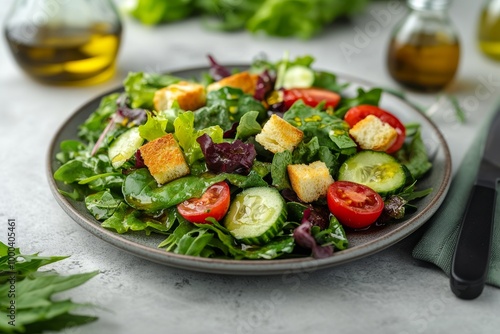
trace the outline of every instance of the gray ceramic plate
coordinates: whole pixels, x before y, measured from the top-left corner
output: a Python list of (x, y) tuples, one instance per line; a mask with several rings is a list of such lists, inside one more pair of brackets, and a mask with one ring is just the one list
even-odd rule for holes
[[(418, 210), (399, 223), (379, 228), (371, 228), (365, 231), (347, 233), (350, 244), (349, 249), (339, 252), (328, 258), (322, 259), (304, 258), (277, 260), (229, 260), (201, 258), (170, 253), (156, 247), (165, 237), (158, 235), (129, 234), (121, 235), (102, 227), (86, 209), (83, 202), (77, 202), (63, 196), (58, 192), (58, 188), (69, 190), (66, 185), (56, 182), (52, 175), (59, 165), (55, 158), (61, 142), (68, 139), (77, 139), (77, 128), (97, 107), (102, 96), (97, 97), (80, 108), (65, 122), (57, 132), (50, 145), (47, 170), (50, 187), (56, 200), (71, 218), (94, 235), (116, 247), (140, 257), (169, 266), (198, 271), (216, 273), (246, 275), (263, 275), (312, 270), (330, 267), (355, 260), (382, 250), (396, 243), (411, 234), (425, 223), (440, 206), (448, 190), (451, 177), (451, 159), (448, 147), (438, 128), (427, 118), (406, 102), (391, 94), (384, 93), (381, 102), (381, 106), (397, 115), (403, 123), (416, 122), (422, 124), (422, 136), (431, 156), (433, 167), (429, 174), (417, 184), (420, 189), (432, 187), (434, 192), (417, 202)], [(368, 88), (372, 85), (357, 79), (340, 75), (338, 80), (352, 82), (346, 93), (354, 94), (357, 87)], [(171, 73), (178, 76), (189, 78), (197, 76), (207, 68), (197, 68)]]

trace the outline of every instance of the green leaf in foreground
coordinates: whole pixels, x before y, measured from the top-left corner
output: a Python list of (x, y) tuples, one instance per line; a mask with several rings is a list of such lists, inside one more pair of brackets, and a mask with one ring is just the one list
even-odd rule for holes
[(44, 257), (37, 254), (27, 255), (21, 254), (18, 248), (10, 248), (0, 241), (0, 277), (1, 281), (0, 292), (2, 299), (0, 299), (0, 333), (41, 333), (48, 330), (57, 331), (70, 327), (85, 324), (97, 320), (95, 316), (80, 315), (70, 313), (73, 311), (93, 306), (89, 304), (75, 303), (70, 300), (53, 300), (54, 295), (59, 292), (66, 291), (81, 285), (99, 273), (96, 271), (87, 273), (64, 276), (54, 271), (39, 271), (40, 267), (67, 258), (63, 256), (56, 256)]

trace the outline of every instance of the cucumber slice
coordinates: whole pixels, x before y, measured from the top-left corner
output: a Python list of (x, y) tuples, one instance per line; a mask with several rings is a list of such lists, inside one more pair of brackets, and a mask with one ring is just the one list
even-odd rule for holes
[(237, 195), (232, 202), (224, 220), (224, 225), (235, 238), (246, 244), (253, 245), (259, 245), (267, 243), (281, 231), (287, 214), (286, 204), (277, 189), (266, 187), (255, 187), (246, 189)]
[(129, 159), (133, 156), (138, 148), (143, 144), (144, 140), (140, 135), (138, 127), (133, 127), (121, 135), (112, 142), (109, 148), (108, 152), (108, 156), (110, 160), (112, 165), (115, 169), (120, 167)]
[(365, 185), (371, 188), (382, 196), (386, 196), (397, 193), (405, 186), (406, 180), (406, 173), (404, 167), (392, 156), (384, 152), (366, 150), (359, 152), (346, 160), (341, 166), (339, 170), (338, 180), (349, 181)]
[(296, 88), (307, 88), (312, 87), (315, 79), (315, 75), (313, 70), (305, 66), (299, 65), (294, 65), (287, 69), (284, 75), (283, 84), (283, 88), (287, 89)]

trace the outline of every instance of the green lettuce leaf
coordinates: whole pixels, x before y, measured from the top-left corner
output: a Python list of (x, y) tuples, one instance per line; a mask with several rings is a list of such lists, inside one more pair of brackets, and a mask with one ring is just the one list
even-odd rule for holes
[(133, 108), (140, 108), (153, 109), (153, 100), (155, 92), (159, 89), (183, 80), (183, 79), (171, 75), (151, 73), (135, 72), (130, 72), (124, 82), (125, 91), (130, 100), (130, 106)]
[(183, 150), (189, 165), (193, 164), (196, 161), (204, 157), (199, 144), (196, 140), (197, 138), (206, 133), (211, 137), (214, 143), (221, 143), (223, 140), (223, 131), (220, 126), (216, 125), (199, 130), (195, 129), (194, 122), (195, 117), (193, 112), (186, 112), (179, 115), (174, 122), (175, 134), (176, 137), (180, 146)]
[(145, 124), (139, 126), (139, 133), (141, 137), (149, 141), (159, 138), (166, 135), (166, 128), (169, 120), (158, 116), (154, 117), (151, 112), (147, 112), (147, 120)]

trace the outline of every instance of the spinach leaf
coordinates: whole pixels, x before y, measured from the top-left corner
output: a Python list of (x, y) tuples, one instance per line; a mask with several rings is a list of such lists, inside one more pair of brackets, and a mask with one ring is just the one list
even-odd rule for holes
[(90, 213), (98, 220), (107, 219), (111, 217), (121, 203), (124, 201), (122, 197), (115, 195), (108, 190), (89, 195), (85, 199), (85, 204)]
[(411, 174), (414, 179), (418, 179), (426, 173), (432, 166), (432, 164), (429, 160), (426, 149), (425, 145), (422, 139), (420, 130), (416, 130), (414, 135), (411, 139), (409, 143), (405, 143), (402, 148), (396, 152), (396, 157), (401, 163), (407, 167)]
[(355, 97), (342, 99), (340, 103), (335, 112), (335, 116), (343, 119), (348, 110), (352, 107), (364, 104), (378, 106), (383, 90), (380, 88), (374, 88), (366, 92), (363, 88), (358, 88), (358, 95)]
[(59, 162), (63, 164), (71, 160), (77, 158), (75, 157), (88, 154), (87, 147), (81, 142), (77, 140), (66, 140), (61, 142), (60, 147), (60, 151), (56, 154), (56, 158)]
[(232, 184), (244, 189), (244, 188), (267, 185), (267, 183), (257, 171), (252, 169), (248, 175), (232, 174), (223, 173), (215, 175), (206, 173), (197, 176), (189, 175), (172, 181), (161, 186), (157, 185), (156, 181), (151, 175), (147, 169), (143, 168), (134, 171), (128, 175), (123, 183), (122, 192), (127, 203), (134, 208), (147, 211), (154, 212), (174, 206), (188, 199), (196, 197), (198, 198), (212, 185), (227, 179)]
[(88, 151), (85, 156), (79, 156), (74, 159), (69, 161), (61, 166), (55, 171), (54, 176), (56, 180), (70, 184), (74, 183), (83, 184), (90, 189), (98, 191), (114, 188), (120, 188), (123, 181), (123, 175), (116, 172), (111, 165), (108, 156), (104, 154), (100, 154), (90, 157)]
[(337, 82), (337, 76), (333, 73), (321, 71), (315, 71), (315, 77), (313, 87), (317, 87), (340, 93), (349, 86), (349, 83), (345, 83), (341, 84)]
[(214, 175), (187, 176), (174, 180), (159, 187), (156, 182), (147, 169), (138, 169), (127, 176), (123, 184), (122, 191), (126, 201), (130, 206), (134, 208), (153, 212), (173, 206), (193, 197), (200, 197), (205, 192), (207, 188), (216, 183), (224, 180), (226, 176), (222, 174)]
[(122, 234), (131, 231), (145, 231), (148, 236), (151, 232), (162, 233), (167, 232), (167, 227), (165, 223), (159, 221), (144, 215), (143, 213), (130, 207), (124, 202), (120, 202), (111, 216), (104, 221), (101, 226), (106, 228), (115, 230), (117, 233)]

